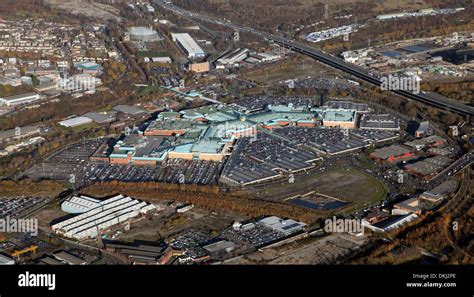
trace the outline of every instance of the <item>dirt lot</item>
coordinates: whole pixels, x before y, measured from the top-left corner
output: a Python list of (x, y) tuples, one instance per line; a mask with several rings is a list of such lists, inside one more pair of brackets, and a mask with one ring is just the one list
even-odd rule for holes
[(111, 6), (102, 4), (91, 1), (75, 0), (77, 1), (53, 0), (48, 0), (46, 1), (54, 7), (68, 12), (73, 14), (80, 15), (102, 19), (114, 19), (118, 21), (122, 18), (119, 17), (119, 11), (115, 8)]
[(130, 230), (119, 235), (115, 239), (126, 240), (131, 240), (135, 239), (146, 240), (157, 240), (159, 236), (165, 238), (169, 238), (190, 229), (199, 230), (207, 232), (217, 231), (229, 227), (235, 221), (240, 221), (248, 219), (234, 214), (230, 212), (210, 212), (202, 209), (196, 208), (181, 214), (176, 213), (172, 207), (160, 205), (162, 209), (155, 215), (148, 218), (132, 224)]
[(270, 264), (285, 265), (289, 264), (296, 265), (300, 264), (313, 265), (335, 264), (337, 259), (355, 251), (365, 242), (365, 238), (360, 238), (344, 234), (333, 234), (320, 239), (311, 238), (303, 239), (292, 243), (278, 247), (265, 249), (228, 262), (225, 264)]
[(243, 72), (241, 76), (246, 79), (252, 81), (265, 84), (272, 84), (291, 79), (312, 77), (319, 78), (322, 70), (325, 76), (332, 70), (315, 62), (313, 59), (306, 59), (301, 60), (300, 59), (293, 61), (282, 61), (275, 63), (264, 65), (248, 71)]

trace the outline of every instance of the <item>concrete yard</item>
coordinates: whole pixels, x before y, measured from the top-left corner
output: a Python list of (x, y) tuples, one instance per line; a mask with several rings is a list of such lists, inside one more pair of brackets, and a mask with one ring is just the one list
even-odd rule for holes
[(304, 239), (282, 246), (260, 250), (245, 256), (228, 261), (224, 264), (271, 264), (284, 265), (291, 264), (296, 265), (300, 264), (317, 265), (335, 264), (340, 257), (343, 257), (359, 249), (365, 243), (365, 237), (357, 237), (345, 234), (333, 234), (319, 239), (311, 238)]

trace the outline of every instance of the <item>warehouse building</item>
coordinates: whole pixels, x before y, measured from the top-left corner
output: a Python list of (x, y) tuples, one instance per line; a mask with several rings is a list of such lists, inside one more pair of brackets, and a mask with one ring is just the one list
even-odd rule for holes
[(236, 246), (237, 245), (233, 242), (225, 240), (223, 240), (207, 245), (203, 246), (203, 249), (208, 252), (211, 257), (214, 258), (221, 258), (235, 250)]
[(4, 255), (0, 254), (0, 266), (3, 265), (14, 265), (15, 263), (16, 262), (12, 259)]
[(30, 137), (40, 134), (41, 132), (40, 128), (37, 126), (24, 126), (14, 129), (4, 130), (6, 131), (0, 131), (0, 143), (3, 142), (7, 142), (13, 140), (18, 140), (23, 138)]
[(147, 113), (145, 110), (138, 108), (134, 106), (124, 105), (118, 105), (112, 108), (114, 109), (112, 110), (116, 111), (129, 115), (136, 116), (141, 115)]
[(135, 240), (132, 242), (124, 242), (105, 239), (102, 239), (102, 242), (106, 250), (112, 252), (122, 254), (128, 257), (129, 261), (138, 264), (158, 264), (161, 257), (162, 257), (167, 246), (161, 242), (151, 242), (139, 240)]
[(449, 179), (436, 187), (430, 190), (423, 192), (420, 196), (420, 198), (429, 201), (437, 203), (449, 197), (449, 195), (455, 191), (458, 188), (459, 184), (458, 180), (453, 179)]
[(378, 232), (387, 232), (391, 230), (395, 229), (418, 218), (419, 216), (418, 215), (414, 213), (409, 213), (411, 214), (399, 215), (394, 215), (390, 216), (387, 218), (374, 224), (370, 224), (369, 222), (364, 219), (362, 221), (362, 226), (368, 228), (373, 231)]
[(404, 170), (416, 176), (427, 179), (435, 175), (441, 171), (450, 164), (451, 164), (453, 160), (449, 158), (440, 156), (434, 157), (425, 159), (412, 164), (408, 164), (404, 166)]
[(36, 101), (40, 99), (40, 95), (36, 93), (30, 92), (31, 93), (27, 93), (15, 95), (4, 97), (0, 97), (0, 105), (12, 106), (16, 106), (22, 104), (30, 103)]
[(141, 215), (145, 215), (152, 211), (156, 210), (155, 206), (146, 202), (142, 202), (138, 200), (122, 195), (118, 195), (100, 202), (100, 205), (74, 217), (55, 224), (51, 227), (53, 231), (63, 236), (80, 240), (97, 237), (102, 233), (119, 224), (128, 222), (132, 219), (139, 217)]
[(70, 265), (85, 265), (89, 263), (83, 259), (80, 258), (64, 251), (60, 251), (55, 253), (54, 252), (53, 256), (60, 261), (61, 261)]
[(416, 158), (415, 154), (409, 148), (398, 145), (393, 145), (377, 149), (368, 156), (373, 159), (382, 163), (397, 163), (403, 161), (411, 160)]
[(172, 36), (173, 41), (183, 50), (190, 59), (200, 59), (205, 57), (206, 55), (204, 51), (202, 49), (191, 36), (187, 33), (173, 33)]
[(89, 112), (85, 114), (82, 116), (90, 119), (99, 124), (105, 124), (114, 122), (116, 119), (115, 117), (105, 114), (93, 112)]
[(65, 263), (58, 260), (52, 257), (48, 256), (44, 256), (38, 260), (38, 263), (44, 265), (64, 265)]
[(436, 135), (432, 135), (427, 137), (418, 139), (404, 143), (404, 145), (408, 146), (417, 150), (421, 150), (428, 147), (439, 147), (445, 145), (447, 142), (447, 140), (443, 138)]
[(73, 196), (61, 204), (61, 210), (67, 213), (74, 214), (78, 214), (86, 212), (90, 210), (99, 206), (100, 204), (100, 200), (94, 199), (94, 198), (83, 195), (78, 195), (80, 196)]
[(199, 73), (204, 73), (209, 72), (210, 68), (210, 63), (208, 62), (203, 62), (201, 63), (190, 63), (188, 66), (188, 70), (192, 72)]
[(222, 56), (216, 61), (216, 67), (217, 69), (217, 65), (230, 66), (232, 67), (237, 66), (238, 62), (239, 63), (247, 58), (249, 54), (249, 50), (244, 48), (236, 48), (238, 49), (231, 50), (226, 53)]
[(147, 42), (151, 42), (160, 41), (161, 39), (156, 31), (145, 27), (131, 27), (129, 30), (129, 37), (131, 41)]
[(392, 214), (396, 215), (414, 213), (418, 215), (424, 212), (435, 209), (443, 200), (448, 198), (450, 194), (456, 190), (458, 186), (458, 182), (455, 180), (448, 180), (429, 191), (426, 191), (417, 197), (412, 198), (401, 202), (394, 205), (394, 209), (392, 210)]
[(87, 117), (80, 116), (82, 117), (76, 117), (62, 121), (61, 120), (58, 124), (67, 128), (77, 127), (82, 125), (89, 124), (93, 122), (93, 120)]
[(259, 220), (257, 223), (266, 227), (282, 233), (285, 235), (289, 235), (296, 232), (302, 231), (306, 224), (301, 222), (296, 221), (291, 219), (283, 219), (275, 216), (272, 216)]

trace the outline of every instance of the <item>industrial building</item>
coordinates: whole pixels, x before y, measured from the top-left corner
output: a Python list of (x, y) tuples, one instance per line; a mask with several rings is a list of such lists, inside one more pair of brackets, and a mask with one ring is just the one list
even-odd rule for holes
[(249, 50), (245, 48), (236, 48), (238, 49), (231, 50), (227, 52), (218, 59), (217, 58), (216, 65), (216, 69), (218, 64), (219, 65), (234, 67), (239, 63), (247, 58), (249, 54)]
[(442, 201), (448, 198), (450, 194), (454, 193), (458, 187), (459, 183), (456, 179), (449, 179), (436, 187), (430, 190), (424, 192), (420, 195), (418, 197), (414, 197), (401, 202), (394, 205), (394, 209), (392, 210), (392, 214), (397, 215), (402, 215), (412, 213), (419, 215), (425, 211), (432, 210), (439, 206)]
[(204, 62), (200, 63), (190, 63), (188, 66), (188, 70), (197, 73), (204, 73), (209, 72), (210, 68), (210, 63), (208, 62)]
[(65, 265), (65, 263), (58, 260), (50, 256), (44, 256), (38, 260), (38, 263), (42, 265)]
[(102, 238), (102, 242), (106, 250), (111, 252), (118, 253), (125, 255), (129, 260), (135, 264), (158, 264), (167, 246), (161, 242), (150, 242), (146, 241), (136, 240), (132, 242), (125, 242), (103, 239)]
[(79, 240), (83, 240), (99, 236), (101, 233), (119, 224), (128, 222), (132, 219), (139, 217), (141, 215), (145, 215), (156, 209), (154, 205), (144, 202), (122, 195), (118, 195), (100, 202), (98, 206), (87, 211), (77, 216), (52, 225), (52, 230), (58, 234)]
[(409, 213), (411, 214), (397, 215), (392, 215), (385, 219), (373, 224), (364, 219), (362, 221), (362, 226), (370, 229), (376, 232), (387, 232), (389, 231), (397, 228), (418, 218), (419, 216), (418, 215), (414, 213)]
[(207, 245), (203, 246), (203, 249), (207, 251), (211, 257), (216, 258), (220, 258), (231, 252), (235, 250), (236, 246), (235, 242), (224, 240), (223, 240)]
[(15, 263), (15, 261), (9, 257), (8, 257), (4, 255), (0, 254), (0, 266), (3, 265), (14, 265)]
[(307, 225), (304, 223), (300, 222), (290, 219), (283, 219), (275, 216), (272, 216), (265, 218), (258, 221), (258, 224), (260, 224), (266, 227), (274, 230), (284, 234), (285, 235), (289, 235), (303, 230), (303, 228)]
[(122, 105), (118, 105), (112, 108), (114, 109), (112, 110), (116, 111), (129, 115), (136, 116), (141, 115), (147, 113), (145, 110), (138, 108), (134, 106)]
[(131, 27), (129, 30), (129, 37), (131, 41), (148, 42), (153, 42), (161, 40), (158, 34), (155, 30), (154, 30), (144, 27)]
[(390, 146), (384, 147), (374, 150), (369, 156), (373, 159), (382, 163), (397, 163), (402, 161), (406, 161), (417, 158), (410, 148), (404, 147), (396, 144)]
[(428, 201), (435, 202), (439, 202), (449, 197), (449, 195), (455, 191), (458, 188), (459, 184), (458, 180), (454, 179), (449, 179), (447, 180), (436, 187), (430, 190), (423, 192), (420, 196), (420, 198)]
[(63, 251), (60, 251), (55, 253), (54, 252), (53, 256), (60, 261), (66, 263), (70, 265), (85, 265), (89, 263), (83, 259), (82, 259), (67, 252)]
[(80, 117), (76, 117), (69, 119), (61, 121), (58, 124), (67, 128), (70, 128), (88, 124), (93, 123), (93, 120), (87, 117), (82, 116)]
[(427, 137), (414, 140), (413, 141), (405, 142), (404, 145), (412, 148), (417, 150), (421, 150), (425, 148), (439, 147), (445, 145), (447, 142), (447, 140), (443, 138), (436, 135), (432, 135)]
[(36, 93), (30, 92), (31, 93), (27, 93), (9, 96), (4, 97), (0, 97), (0, 105), (12, 106), (16, 106), (21, 104), (30, 103), (36, 101), (40, 99), (40, 95)]
[(86, 117), (94, 121), (95, 123), (100, 124), (107, 124), (116, 121), (116, 118), (107, 114), (105, 114), (94, 112), (89, 112), (85, 114), (84, 113), (83, 117)]
[(30, 125), (32, 126), (23, 126), (18, 128), (20, 129), (11, 129), (3, 131), (0, 131), (0, 143), (3, 142), (7, 142), (13, 140), (18, 140), (23, 138), (30, 137), (37, 135), (41, 133), (41, 129), (37, 126)]
[(200, 59), (205, 58), (206, 54), (205, 53), (202, 49), (191, 36), (187, 33), (173, 33), (172, 36), (173, 41), (183, 50), (190, 59)]
[(404, 170), (416, 176), (427, 179), (435, 175), (441, 171), (446, 167), (454, 161), (450, 158), (439, 156), (435, 156), (437, 157), (427, 158), (423, 160), (404, 166)]
[(79, 195), (77, 196), (73, 196), (64, 201), (61, 205), (61, 210), (64, 212), (72, 214), (78, 214), (86, 212), (90, 210), (99, 206), (100, 204), (100, 200), (90, 197), (83, 195)]

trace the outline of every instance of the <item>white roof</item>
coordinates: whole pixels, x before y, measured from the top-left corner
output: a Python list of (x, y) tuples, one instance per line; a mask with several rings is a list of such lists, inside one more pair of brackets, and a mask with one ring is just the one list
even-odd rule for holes
[(82, 117), (78, 117), (66, 120), (59, 122), (60, 125), (67, 127), (72, 127), (90, 123), (94, 122), (89, 118), (81, 116)]
[(305, 226), (307, 225), (305, 224), (291, 219), (287, 219), (285, 220), (275, 216), (270, 216), (259, 221), (259, 223), (264, 225), (275, 230), (285, 233), (291, 233), (300, 229)]
[(205, 55), (205, 53), (201, 48), (195, 41), (188, 33), (175, 33), (177, 34), (172, 34), (172, 37), (174, 41), (178, 41), (186, 50), (190, 56), (203, 55)]
[(15, 264), (14, 260), (8, 257), (1, 254), (0, 255), (0, 265), (13, 265)]

